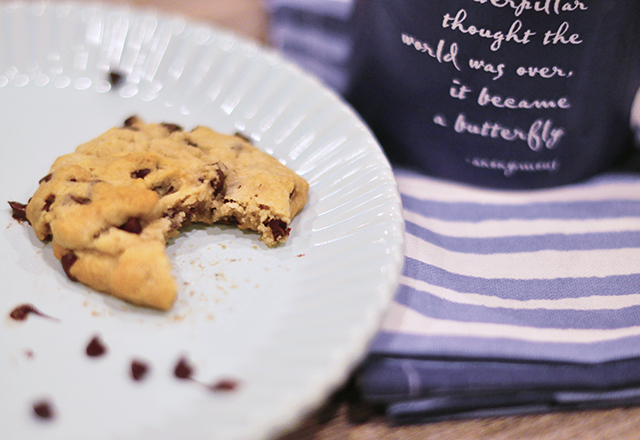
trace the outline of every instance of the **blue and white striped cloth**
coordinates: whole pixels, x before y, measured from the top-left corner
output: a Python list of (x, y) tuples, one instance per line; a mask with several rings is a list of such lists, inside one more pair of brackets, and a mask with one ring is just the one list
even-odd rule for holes
[(475, 188), (436, 180), (416, 173), (398, 171), (397, 179), (402, 198), (406, 223), (406, 262), (400, 288), (383, 326), (383, 331), (372, 346), (373, 353), (431, 356), (489, 357), (570, 362), (604, 362), (640, 354), (640, 177), (628, 174), (610, 174), (578, 185), (538, 191), (500, 191)]
[[(640, 404), (640, 175), (627, 172), (612, 172), (575, 185), (535, 191), (503, 191), (477, 188), (439, 180), (409, 170), (395, 169), (406, 221), (406, 261), (399, 289), (366, 359), (355, 377), (366, 401), (385, 404), (390, 419), (397, 423), (412, 423), (447, 419)], [(272, 13), (272, 44), (341, 93), (348, 80), (344, 69), (350, 49), (347, 29), (352, 0), (269, 0)], [(634, 111), (635, 126), (640, 128), (640, 99)]]
[(640, 403), (640, 332), (640, 176), (621, 172), (598, 176), (585, 183), (553, 189), (530, 191), (504, 191), (481, 189), (438, 180), (406, 170), (395, 171), (403, 202), (406, 225), (406, 262), (399, 289), (359, 375), (360, 386), (366, 400), (389, 404), (388, 413), (398, 423), (430, 421), (444, 418), (482, 416)]
[(269, 37), (270, 43), (279, 49), (287, 57), (293, 60), (301, 67), (314, 74), (328, 86), (341, 94), (346, 89), (348, 80), (344, 67), (350, 58), (352, 45), (349, 33), (348, 24), (353, 8), (353, 0), (267, 0), (271, 18), (270, 22)]

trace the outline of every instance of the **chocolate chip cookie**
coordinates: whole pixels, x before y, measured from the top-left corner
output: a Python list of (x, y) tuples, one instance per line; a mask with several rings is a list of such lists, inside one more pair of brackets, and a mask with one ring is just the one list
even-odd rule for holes
[(201, 125), (188, 132), (174, 124), (152, 124), (132, 116), (125, 123), (78, 147), (75, 152), (59, 157), (54, 163), (26, 207), (26, 217), (40, 240), (51, 240), (54, 254), (61, 262), (68, 277), (135, 304), (165, 310), (172, 306), (178, 289), (165, 251), (167, 240), (178, 233), (180, 227), (193, 223), (232, 223), (243, 229), (256, 231), (268, 246), (275, 246), (287, 240), (292, 219), (305, 205), (309, 186), (305, 180), (241, 136), (223, 135)]

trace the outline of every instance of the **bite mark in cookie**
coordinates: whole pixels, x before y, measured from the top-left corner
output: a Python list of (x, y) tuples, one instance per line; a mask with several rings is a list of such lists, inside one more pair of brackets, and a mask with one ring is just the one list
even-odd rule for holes
[[(239, 228), (256, 231), (268, 246), (275, 246), (287, 240), (292, 219), (305, 206), (309, 183), (274, 158), (259, 150), (242, 137), (223, 135), (203, 126), (186, 132), (180, 125), (166, 123), (148, 124), (136, 117), (130, 117), (123, 124), (78, 147), (75, 152), (58, 158), (27, 205), (24, 215), (40, 240), (51, 239), (54, 252), (68, 277), (135, 304), (166, 310), (173, 305), (177, 288), (165, 250), (167, 240), (182, 226), (192, 223), (235, 223)], [(16, 217), (20, 216), (20, 206), (12, 206)]]

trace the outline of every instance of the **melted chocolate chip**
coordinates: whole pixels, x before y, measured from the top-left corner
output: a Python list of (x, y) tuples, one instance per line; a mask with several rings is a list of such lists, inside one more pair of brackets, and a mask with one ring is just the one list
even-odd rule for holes
[(70, 195), (71, 200), (75, 202), (76, 203), (83, 205), (91, 203), (91, 199), (74, 195)]
[(199, 148), (199, 145), (196, 143), (190, 140), (187, 140), (187, 144), (190, 146), (197, 148)]
[(214, 196), (221, 194), (224, 188), (226, 177), (223, 171), (219, 168), (216, 169), (217, 179), (211, 181), (211, 185), (213, 189), (214, 193)]
[(161, 197), (174, 193), (176, 191), (174, 187), (170, 182), (166, 181), (165, 181), (151, 188), (154, 191)]
[(27, 319), (29, 314), (32, 314), (46, 318), (55, 319), (44, 314), (38, 310), (31, 304), (24, 304), (18, 306), (11, 311), (9, 315), (11, 319), (18, 321), (23, 321)]
[(42, 419), (51, 419), (54, 417), (54, 413), (53, 409), (52, 404), (45, 400), (37, 402), (33, 404), (33, 411), (35, 416)]
[(144, 179), (147, 175), (151, 173), (151, 170), (147, 168), (144, 168), (131, 173), (131, 178), (134, 179)]
[(123, 127), (126, 128), (132, 128), (135, 124), (135, 123), (139, 121), (139, 119), (138, 117), (134, 115), (127, 118), (124, 122)]
[(45, 199), (45, 203), (43, 207), (43, 211), (48, 212), (49, 212), (50, 209), (55, 200), (55, 195), (51, 194)]
[(168, 133), (172, 133), (178, 131), (183, 131), (183, 128), (179, 125), (172, 123), (162, 123), (160, 124), (170, 132)]
[(131, 363), (131, 377), (136, 381), (140, 381), (144, 379), (149, 370), (148, 366), (145, 362), (137, 360), (133, 360)]
[(288, 228), (286, 223), (280, 220), (273, 219), (265, 223), (271, 230), (275, 240), (279, 240), (280, 238), (288, 236), (290, 232), (290, 228)]
[(185, 357), (181, 357), (174, 369), (174, 374), (177, 378), (185, 380), (187, 379), (191, 379), (192, 375), (194, 371), (193, 368)]
[(48, 182), (52, 179), (52, 173), (50, 173), (46, 175), (46, 176), (39, 180), (39, 184), (42, 184)]
[(19, 222), (26, 221), (27, 221), (26, 213), (26, 209), (27, 205), (18, 202), (12, 201), (7, 202), (10, 206), (12, 210), (12, 217), (16, 220), (21, 221)]
[(62, 266), (64, 271), (68, 278), (72, 281), (78, 281), (77, 278), (70, 273), (71, 268), (78, 258), (76, 254), (72, 251), (62, 256), (61, 261)]
[(90, 357), (98, 357), (103, 355), (106, 353), (107, 349), (98, 336), (94, 336), (90, 341), (86, 348), (86, 354)]
[(119, 87), (122, 83), (124, 76), (123, 74), (117, 71), (113, 70), (109, 72), (108, 79), (109, 82), (112, 87), (115, 88)]
[(238, 381), (231, 379), (221, 379), (210, 385), (199, 382), (193, 379), (194, 369), (186, 357), (181, 357), (174, 368), (174, 376), (182, 380), (188, 380), (204, 387), (213, 392), (228, 392), (236, 390), (240, 385)]
[(127, 232), (135, 234), (139, 234), (141, 233), (143, 229), (139, 218), (133, 217), (132, 217), (128, 219), (126, 223), (118, 228)]
[(220, 391), (227, 392), (236, 390), (239, 386), (239, 382), (231, 379), (223, 379), (209, 386), (210, 391)]

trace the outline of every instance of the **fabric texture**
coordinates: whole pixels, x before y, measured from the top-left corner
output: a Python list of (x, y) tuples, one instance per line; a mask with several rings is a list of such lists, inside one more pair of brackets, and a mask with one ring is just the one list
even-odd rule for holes
[[(620, 170), (601, 175), (582, 183), (544, 190), (520, 191), (489, 190), (441, 180), (406, 169), (394, 169), (402, 199), (406, 229), (405, 266), (395, 298), (356, 378), (364, 400), (386, 406), (389, 419), (396, 423), (418, 423), (439, 420), (640, 404), (640, 174)], [(345, 69), (350, 48), (348, 25), (351, 0), (271, 0), (273, 45), (340, 93), (348, 82)], [(640, 110), (636, 109), (633, 124), (640, 127)]]
[(541, 191), (500, 191), (479, 189), (442, 181), (404, 170), (395, 171), (403, 202), (406, 225), (406, 261), (398, 292), (358, 377), (363, 395), (369, 401), (389, 404), (389, 416), (399, 423), (439, 420), (444, 418), (533, 412), (640, 403), (639, 317), (638, 277), (640, 273), (640, 176), (621, 172), (598, 176), (585, 183)]

